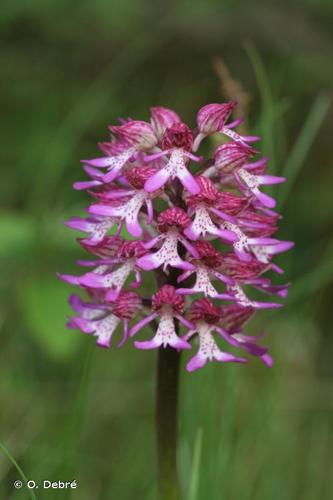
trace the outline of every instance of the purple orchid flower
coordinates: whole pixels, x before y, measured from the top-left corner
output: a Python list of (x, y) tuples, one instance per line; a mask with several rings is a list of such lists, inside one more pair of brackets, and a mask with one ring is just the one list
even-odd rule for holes
[(251, 335), (245, 335), (242, 331), (246, 323), (253, 317), (255, 310), (250, 307), (243, 307), (237, 304), (233, 304), (220, 307), (221, 317), (220, 325), (217, 329), (218, 333), (231, 345), (235, 347), (243, 350), (249, 354), (259, 358), (266, 366), (270, 367), (273, 365), (273, 361), (266, 347), (259, 345), (259, 341), (264, 337), (263, 333), (255, 336)]
[(145, 182), (145, 190), (148, 192), (153, 192), (161, 188), (170, 180), (177, 178), (190, 193), (195, 194), (199, 192), (199, 188), (196, 181), (193, 176), (187, 168), (186, 164), (189, 159), (200, 162), (200, 158), (194, 156), (191, 152), (193, 141), (193, 135), (189, 128), (184, 123), (176, 123), (171, 127), (166, 129), (163, 135), (162, 142), (162, 151), (145, 158), (146, 162), (167, 156), (170, 156), (165, 165), (149, 179)]
[(230, 116), (233, 110), (237, 104), (234, 100), (230, 102), (221, 104), (210, 104), (206, 105), (199, 110), (197, 116), (197, 124), (199, 132), (196, 138), (193, 150), (197, 151), (199, 147), (202, 140), (207, 136), (215, 133), (221, 130), (221, 129)]
[(109, 349), (112, 336), (117, 327), (122, 323), (124, 328), (123, 338), (118, 346), (122, 346), (128, 338), (128, 323), (140, 306), (141, 301), (138, 295), (133, 292), (122, 292), (113, 303), (97, 303), (95, 304), (83, 302), (77, 295), (72, 295), (69, 300), (71, 306), (78, 315), (70, 318), (67, 324), (68, 328), (77, 328), (85, 333), (92, 334), (97, 338), (97, 345)]
[(108, 231), (118, 224), (117, 231), (118, 235), (120, 233), (122, 226), (118, 217), (93, 217), (87, 218), (73, 217), (69, 220), (65, 222), (66, 226), (79, 231), (88, 233), (89, 237), (81, 241), (86, 242), (91, 245), (98, 245), (104, 238), (107, 235)]
[(248, 361), (245, 358), (236, 356), (221, 350), (218, 346), (214, 337), (214, 332), (218, 331), (218, 324), (221, 318), (220, 310), (207, 299), (204, 298), (194, 301), (191, 307), (191, 321), (196, 325), (183, 337), (187, 341), (196, 334), (199, 336), (199, 349), (196, 355), (190, 359), (186, 367), (189, 372), (192, 372), (204, 366), (208, 361), (231, 362), (245, 363)]
[(182, 243), (183, 245), (194, 258), (198, 255), (194, 248), (187, 240), (183, 234), (183, 230), (190, 225), (190, 220), (186, 213), (180, 208), (169, 208), (158, 216), (157, 229), (161, 234), (145, 244), (145, 248), (149, 249), (161, 243), (163, 243), (157, 252), (144, 255), (137, 260), (137, 265), (146, 271), (158, 268), (162, 265), (164, 270), (169, 266), (187, 270), (193, 269), (193, 265), (180, 257), (178, 250), (178, 243)]
[(147, 221), (149, 225), (153, 220), (153, 214), (152, 195), (146, 192), (143, 188), (145, 181), (155, 170), (148, 167), (132, 167), (134, 168), (125, 172), (125, 177), (128, 181), (132, 189), (122, 190), (111, 190), (103, 193), (101, 198), (104, 202), (92, 205), (88, 209), (90, 213), (94, 215), (107, 217), (109, 219), (124, 221), (127, 229), (130, 234), (135, 237), (140, 237), (143, 231), (139, 222), (139, 215), (142, 208), (145, 204), (147, 212)]
[(99, 168), (106, 167), (108, 172), (103, 177), (103, 182), (113, 182), (121, 173), (126, 164), (140, 152), (149, 150), (157, 144), (157, 139), (151, 126), (143, 121), (136, 121), (132, 120), (119, 126), (110, 126), (111, 132), (117, 136), (118, 140), (114, 140), (109, 143), (103, 143), (103, 150), (109, 152), (107, 156), (91, 160), (81, 160), (86, 165)]
[(175, 125), (181, 123), (181, 120), (177, 113), (167, 108), (161, 107), (152, 107), (150, 111), (151, 111), (151, 125), (154, 131), (156, 136), (161, 141), (166, 130), (171, 128)]
[[(184, 230), (184, 234), (192, 240), (196, 240), (201, 237), (205, 237), (206, 234), (214, 235), (228, 242), (233, 242), (237, 241), (237, 236), (234, 232), (224, 228), (219, 227), (215, 224), (216, 214), (214, 207), (217, 203), (219, 199), (219, 192), (212, 182), (207, 177), (197, 177), (196, 179), (200, 189), (199, 193), (197, 195), (188, 197), (187, 201), (190, 215), (194, 214), (194, 219), (190, 226)], [(220, 210), (218, 213), (219, 217), (229, 221), (234, 220)]]
[[(116, 300), (123, 289), (124, 285), (131, 273), (135, 273), (135, 281), (130, 286), (138, 288), (141, 283), (141, 279), (140, 268), (137, 267), (137, 258), (143, 256), (147, 251), (141, 242), (131, 241), (124, 241), (119, 250), (119, 255), (108, 259), (104, 259), (96, 261), (78, 261), (83, 266), (97, 266), (93, 272), (89, 272), (79, 277), (70, 275), (59, 275), (60, 278), (70, 284), (92, 289), (102, 289), (106, 290), (106, 299), (110, 301)], [(113, 268), (116, 264), (116, 269)]]
[(152, 321), (159, 317), (160, 319), (155, 336), (150, 341), (135, 341), (134, 344), (138, 349), (153, 349), (161, 346), (165, 347), (170, 346), (176, 349), (190, 349), (191, 345), (177, 335), (174, 322), (175, 318), (181, 323), (188, 328), (194, 327), (189, 321), (185, 319), (182, 313), (184, 309), (184, 299), (177, 294), (174, 286), (164, 284), (158, 292), (153, 295), (152, 300), (152, 307), (153, 313), (147, 316), (133, 327), (130, 332), (131, 338), (146, 325)]
[(233, 300), (233, 295), (226, 293), (219, 293), (212, 283), (212, 280), (217, 280), (231, 286), (235, 284), (234, 280), (228, 277), (219, 271), (222, 265), (223, 259), (223, 255), (217, 251), (211, 243), (207, 241), (198, 241), (193, 245), (198, 254), (198, 258), (191, 261), (194, 269), (184, 271), (178, 278), (178, 283), (182, 282), (194, 273), (196, 274), (196, 280), (194, 285), (190, 288), (178, 288), (177, 293), (181, 295), (191, 295), (199, 293), (203, 293), (206, 298), (207, 296), (218, 299)]

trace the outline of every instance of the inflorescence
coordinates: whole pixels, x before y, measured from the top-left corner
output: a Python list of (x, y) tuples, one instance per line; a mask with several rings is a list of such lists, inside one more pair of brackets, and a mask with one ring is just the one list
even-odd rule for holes
[[(224, 351), (223, 345), (259, 357), (268, 367), (273, 364), (266, 348), (259, 344), (262, 335), (255, 336), (243, 334), (244, 327), (258, 309), (279, 308), (281, 303), (251, 299), (251, 287), (267, 295), (282, 298), (287, 295), (288, 285), (274, 285), (264, 275), (268, 270), (281, 274), (283, 270), (271, 261), (274, 256), (291, 248), (294, 243), (273, 238), (280, 216), (274, 209), (276, 201), (261, 190), (262, 186), (284, 182), (285, 178), (265, 174), (268, 158), (257, 158), (259, 152), (250, 145), (259, 137), (240, 135), (233, 129), (241, 123), (241, 118), (228, 123), (236, 102), (209, 104), (198, 110), (196, 129), (190, 129), (173, 110), (160, 107), (152, 108), (150, 123), (130, 119), (121, 121), (119, 126), (110, 126), (111, 141), (99, 144), (103, 157), (81, 161), (90, 180), (74, 183), (74, 189), (87, 191), (93, 198), (86, 218), (73, 217), (65, 225), (86, 234), (78, 243), (94, 256), (91, 260), (78, 262), (89, 270), (80, 276), (60, 275), (62, 279), (85, 290), (90, 298), (86, 303), (77, 295), (70, 296), (70, 303), (76, 315), (69, 319), (68, 326), (96, 336), (98, 346), (109, 348), (114, 331), (122, 324), (123, 333), (119, 346), (135, 337), (134, 346), (139, 349), (149, 349), (169, 346), (177, 350), (192, 349), (191, 341), (198, 339), (198, 349), (187, 365), (187, 371), (194, 371), (210, 360), (245, 363), (247, 358)], [(203, 140), (213, 134), (219, 134), (222, 143), (216, 148), (212, 158), (205, 158), (197, 154)], [(151, 339), (138, 340), (138, 334), (149, 323), (156, 331)]]

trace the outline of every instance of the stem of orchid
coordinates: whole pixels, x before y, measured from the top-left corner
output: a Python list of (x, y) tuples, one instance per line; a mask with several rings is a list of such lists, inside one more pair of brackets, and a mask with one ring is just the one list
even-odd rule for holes
[[(181, 500), (181, 492), (177, 468), (177, 446), (178, 412), (179, 372), (181, 353), (182, 352), (168, 346), (166, 347), (161, 346), (158, 351), (157, 372), (156, 399), (156, 426), (157, 448), (158, 483), (159, 489), (159, 500)], [(177, 279), (181, 273), (179, 269), (174, 268), (170, 270), (168, 277), (165, 273), (157, 274), (156, 278), (158, 287), (166, 283), (170, 284), (177, 287)], [(173, 187), (176, 194), (175, 206), (182, 206), (182, 195), (183, 187), (177, 178), (173, 182)], [(179, 330), (179, 320), (174, 317), (175, 330), (178, 336)], [(185, 253), (185, 248), (179, 252), (181, 259)]]
[(177, 471), (176, 453), (177, 451), (177, 418), (178, 398), (179, 376), (180, 354), (181, 353), (170, 347), (160, 347), (158, 354), (157, 377), (156, 412), (158, 475), (160, 500), (181, 500), (179, 481)]

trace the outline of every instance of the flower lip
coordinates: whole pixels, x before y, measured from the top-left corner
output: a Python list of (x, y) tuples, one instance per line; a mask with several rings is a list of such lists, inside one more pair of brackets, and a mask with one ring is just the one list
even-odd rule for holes
[(128, 258), (140, 257), (144, 255), (148, 252), (141, 241), (124, 241), (119, 250), (121, 257)]
[(159, 232), (167, 232), (170, 228), (174, 227), (180, 229), (178, 230), (183, 230), (191, 224), (191, 220), (184, 210), (178, 207), (173, 207), (168, 209), (161, 213), (158, 217), (158, 221), (157, 228)]
[(223, 256), (215, 248), (209, 241), (202, 240), (198, 240), (193, 245), (195, 249), (199, 253), (199, 257), (198, 261), (202, 263), (208, 267), (215, 269), (221, 267), (223, 260)]
[(198, 176), (195, 179), (201, 191), (196, 195), (189, 196), (187, 199), (187, 204), (191, 207), (196, 206), (201, 203), (204, 203), (209, 206), (215, 206), (217, 201), (219, 197), (219, 192), (211, 180), (208, 177)]
[(124, 175), (127, 180), (131, 186), (135, 189), (143, 189), (144, 185), (148, 178), (150, 178), (157, 170), (153, 168), (148, 166), (136, 166), (132, 168), (125, 171)]
[(165, 306), (171, 306), (177, 314), (181, 314), (183, 312), (184, 304), (184, 300), (182, 296), (177, 294), (175, 286), (169, 285), (163, 285), (158, 292), (155, 293), (152, 298), (152, 306), (154, 310), (158, 310)]
[(194, 137), (192, 132), (186, 124), (182, 123), (176, 123), (171, 127), (166, 129), (163, 135), (162, 142), (162, 149), (166, 150), (172, 148), (182, 148), (187, 151), (191, 151), (193, 143)]
[(192, 303), (190, 313), (190, 321), (204, 321), (209, 324), (215, 324), (219, 322), (221, 318), (221, 314), (220, 309), (213, 304), (207, 298), (203, 298), (197, 300)]

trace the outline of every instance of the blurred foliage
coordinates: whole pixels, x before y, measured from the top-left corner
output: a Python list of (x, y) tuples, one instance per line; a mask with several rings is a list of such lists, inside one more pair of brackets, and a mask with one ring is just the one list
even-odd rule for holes
[(218, 80), (216, 57), (222, 58), (227, 71), (249, 97), (248, 127), (263, 136), (263, 152), (272, 157), (272, 169), (291, 178), (289, 184), (276, 190), (284, 216), (280, 237), (297, 241), (295, 251), (279, 258), (293, 284), (284, 311), (259, 314), (251, 331), (265, 329), (277, 363), (271, 371), (254, 362), (249, 367), (208, 366), (200, 373), (183, 375), (181, 406), (179, 462), (185, 500), (278, 500), (329, 500), (333, 496), (332, 464), (333, 370), (332, 314), (333, 268), (332, 212), (333, 154), (332, 150), (333, 6), (329, 0), (258, 1), (230, 0), (130, 1), (2, 0), (0, 74), (2, 119), (0, 125), (2, 162), (0, 227), (2, 272), (0, 285), (1, 305), (0, 396), (3, 410), (0, 417), (0, 441), (6, 447), (0, 450), (0, 499), (26, 499), (27, 490), (15, 491), (12, 482), (24, 475), (33, 480), (77, 480), (79, 488), (70, 492), (35, 492), (37, 498), (152, 500), (156, 499), (154, 435), (154, 352), (137, 352), (129, 346), (121, 350), (95, 350), (93, 338), (65, 329), (69, 288), (55, 278), (56, 271), (75, 271), (75, 260), (83, 254), (61, 221), (83, 210), (87, 198), (71, 189), (71, 183), (82, 176), (79, 159), (96, 155), (96, 142), (107, 137), (107, 125), (123, 115), (146, 119), (148, 106), (157, 104), (173, 107), (193, 124), (196, 109), (204, 104), (229, 98), (235, 84)]

